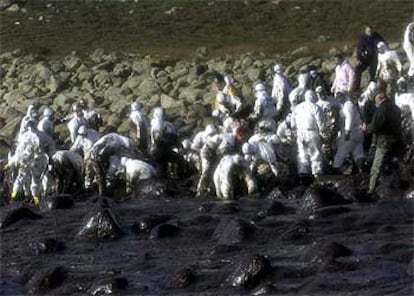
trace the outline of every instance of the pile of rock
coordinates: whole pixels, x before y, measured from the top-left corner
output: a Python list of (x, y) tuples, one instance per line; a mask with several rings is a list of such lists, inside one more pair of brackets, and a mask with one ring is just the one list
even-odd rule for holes
[[(244, 97), (252, 102), (252, 85), (260, 80), (271, 87), (271, 68), (274, 63), (281, 62), (286, 65), (286, 73), (293, 83), (299, 72), (306, 71), (309, 65), (317, 66), (329, 79), (333, 74), (335, 64), (331, 52), (321, 57), (305, 56), (299, 57), (297, 53), (286, 56), (267, 57), (262, 53), (249, 53), (238, 56), (227, 56), (219, 58), (209, 58), (207, 48), (199, 48), (193, 56), (185, 59), (126, 53), (107, 53), (99, 49), (86, 56), (79, 55), (75, 52), (63, 58), (36, 56), (30, 54), (24, 55), (18, 50), (0, 54), (0, 156), (4, 154), (12, 143), (21, 117), (30, 103), (40, 106), (50, 105), (62, 119), (68, 114), (73, 103), (83, 98), (102, 115), (106, 123), (103, 132), (116, 128), (120, 133), (128, 134), (129, 125), (126, 120), (130, 103), (137, 100), (144, 104), (144, 112), (149, 113), (154, 106), (165, 107), (168, 118), (177, 125), (183, 136), (188, 136), (188, 132), (193, 132), (195, 128), (205, 125), (208, 121), (215, 95), (212, 85), (215, 72), (231, 74), (237, 82), (237, 86)], [(56, 125), (55, 131), (63, 142), (68, 138), (68, 132), (64, 122)]]

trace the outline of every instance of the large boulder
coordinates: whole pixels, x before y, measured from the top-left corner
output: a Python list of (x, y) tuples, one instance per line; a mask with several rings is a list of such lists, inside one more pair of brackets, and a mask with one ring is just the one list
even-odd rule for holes
[(147, 215), (138, 219), (131, 227), (132, 231), (137, 234), (148, 233), (150, 232), (152, 228), (171, 219), (171, 216), (167, 215)]
[(194, 276), (193, 272), (189, 268), (177, 271), (172, 274), (170, 282), (170, 286), (175, 289), (182, 289), (186, 288), (193, 282), (195, 277)]
[(29, 245), (32, 250), (36, 255), (41, 254), (48, 254), (57, 252), (62, 251), (65, 247), (64, 243), (56, 240), (57, 239), (51, 238), (45, 238), (47, 239), (42, 239), (38, 241), (34, 242)]
[(317, 210), (324, 207), (338, 205), (346, 204), (350, 202), (344, 198), (334, 190), (328, 187), (324, 186), (315, 185), (308, 188), (305, 192), (303, 200), (299, 212), (305, 216), (310, 215), (314, 215)]
[(301, 67), (309, 64), (314, 58), (315, 57), (310, 56), (308, 57), (306, 57), (300, 58), (291, 63), (291, 67), (295, 68), (297, 70), (301, 68)]
[(68, 272), (66, 268), (62, 266), (51, 268), (37, 272), (29, 281), (27, 285), (27, 289), (30, 294), (35, 294), (46, 293), (55, 288), (61, 285), (68, 276)]
[(247, 75), (251, 82), (256, 82), (260, 80), (264, 81), (265, 79), (265, 72), (263, 69), (259, 68), (249, 68), (246, 72)]
[(105, 207), (97, 210), (87, 217), (86, 221), (76, 236), (80, 239), (85, 240), (99, 241), (102, 240), (111, 240), (119, 238), (123, 233), (121, 226), (113, 212), (109, 207)]
[(212, 235), (212, 240), (216, 242), (219, 245), (232, 245), (242, 243), (251, 234), (253, 230), (251, 226), (244, 221), (240, 219), (236, 218), (237, 219), (231, 218), (222, 219)]
[(170, 74), (170, 78), (173, 80), (177, 80), (182, 77), (186, 76), (189, 72), (189, 68), (187, 67), (183, 67), (176, 70)]
[(202, 100), (205, 93), (205, 91), (203, 90), (197, 89), (190, 87), (181, 89), (180, 90), (178, 98), (181, 100), (184, 100), (190, 103), (193, 103), (197, 101)]
[(74, 200), (72, 195), (68, 194), (59, 194), (57, 195), (50, 195), (43, 198), (42, 199), (40, 205), (40, 209), (45, 212), (50, 211), (57, 209), (68, 209), (73, 208), (74, 204)]
[(165, 109), (178, 108), (182, 110), (183, 111), (185, 110), (185, 106), (183, 100), (178, 100), (174, 99), (167, 95), (163, 94), (161, 94), (161, 107)]
[(73, 71), (78, 68), (81, 63), (81, 62), (80, 58), (74, 55), (69, 55), (64, 58), (63, 63), (67, 71)]
[(140, 76), (132, 76), (127, 79), (122, 86), (122, 88), (128, 88), (132, 90), (136, 89), (141, 84), (144, 79), (144, 77)]
[(263, 256), (259, 255), (252, 255), (245, 258), (237, 265), (234, 271), (227, 280), (232, 287), (239, 288), (253, 288), (259, 284), (267, 275), (271, 273), (272, 268), (268, 259)]
[(2, 215), (0, 218), (0, 228), (5, 228), (21, 220), (26, 219), (35, 220), (40, 219), (43, 217), (42, 216), (34, 212), (30, 209), (26, 207), (22, 206), (20, 207), (15, 207), (8, 210), (3, 210)]
[(124, 277), (116, 277), (112, 278), (106, 278), (98, 280), (97, 282), (93, 284), (89, 291), (91, 295), (117, 295), (122, 294), (123, 291), (127, 288), (128, 284), (128, 280)]
[(19, 129), (21, 118), (21, 116), (15, 116), (15, 117), (9, 120), (8, 120), (7, 124), (0, 129), (0, 137), (3, 137), (7, 139), (11, 139), (15, 137)]
[(150, 235), (150, 239), (164, 238), (168, 237), (172, 237), (176, 236), (180, 229), (176, 224), (168, 223), (163, 223), (156, 226), (151, 230)]
[(147, 78), (149, 79), (146, 79), (142, 82), (141, 83), (136, 90), (137, 91), (133, 90), (134, 93), (137, 94), (145, 96), (150, 96), (154, 94), (159, 94), (161, 91), (161, 89), (156, 80), (152, 78)]

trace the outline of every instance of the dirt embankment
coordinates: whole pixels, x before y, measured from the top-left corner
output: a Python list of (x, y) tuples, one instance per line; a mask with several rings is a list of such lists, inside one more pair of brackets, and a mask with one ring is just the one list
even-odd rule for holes
[(335, 46), (341, 48), (345, 45), (353, 46), (365, 24), (371, 24), (390, 41), (400, 41), (405, 25), (413, 19), (414, 4), (408, 0), (383, 1), (341, 0), (319, 1), (248, 0), (244, 1), (182, 0), (158, 1), (145, 0), (105, 1), (89, 0), (67, 1), (21, 1), (17, 8), (0, 11), (1, 41), (1, 53), (19, 48), (27, 52), (42, 53), (50, 55), (65, 55), (74, 50), (81, 52), (89, 52), (100, 47), (108, 51), (137, 52), (157, 53), (180, 57), (185, 56), (200, 46), (207, 46), (213, 55), (236, 54), (248, 51), (260, 51), (270, 55), (287, 51), (305, 45), (309, 46), (312, 51), (319, 52)]

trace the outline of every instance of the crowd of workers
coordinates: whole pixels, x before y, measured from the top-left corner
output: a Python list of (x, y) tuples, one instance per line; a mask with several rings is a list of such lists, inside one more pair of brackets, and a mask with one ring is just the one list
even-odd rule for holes
[[(218, 93), (212, 109), (211, 123), (191, 138), (182, 139), (174, 125), (166, 119), (166, 114), (161, 107), (153, 108), (150, 119), (143, 113), (140, 102), (131, 102), (129, 119), (136, 130), (136, 136), (132, 139), (117, 133), (101, 134), (98, 129), (105, 124), (97, 112), (88, 108), (88, 104), (82, 99), (72, 107), (72, 113), (67, 118), (71, 146), (64, 150), (56, 149), (54, 129), (54, 111), (48, 107), (43, 107), (43, 116), (38, 120), (38, 110), (31, 105), (22, 119), (14, 153), (10, 153), (7, 165), (13, 177), (11, 199), (15, 200), (21, 195), (28, 197), (36, 204), (53, 189), (64, 193), (74, 187), (86, 190), (97, 190), (102, 195), (108, 187), (119, 179), (125, 181), (127, 192), (132, 192), (136, 183), (153, 178), (178, 178), (198, 173), (199, 179), (195, 186), (197, 196), (212, 195), (222, 199), (233, 199), (238, 188), (245, 187), (249, 194), (260, 191), (265, 180), (273, 179), (280, 183), (296, 177), (303, 178), (311, 176), (316, 181), (322, 174), (352, 174), (366, 171), (370, 173), (368, 194), (374, 193), (384, 166), (401, 165), (401, 157), (413, 147), (414, 131), (414, 93), (411, 88), (414, 83), (414, 23), (410, 23), (405, 31), (403, 47), (410, 63), (408, 72), (404, 73), (398, 54), (389, 48), (385, 40), (368, 26), (356, 47), (358, 64), (353, 66), (343, 54), (336, 54), (335, 78), (331, 83), (313, 66), (298, 76), (297, 86), (292, 88), (281, 64), (274, 64), (272, 89), (266, 89), (266, 82), (257, 82), (252, 86), (255, 99), (253, 104), (238, 92), (237, 84), (231, 75), (216, 73), (213, 84)], [(370, 83), (361, 89), (361, 75), (368, 68)]]

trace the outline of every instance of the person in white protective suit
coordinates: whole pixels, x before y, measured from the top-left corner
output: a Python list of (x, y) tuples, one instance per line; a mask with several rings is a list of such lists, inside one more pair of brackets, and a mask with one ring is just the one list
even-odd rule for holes
[(385, 42), (380, 42), (377, 44), (378, 52), (378, 62), (376, 76), (381, 79), (387, 83), (387, 93), (388, 97), (394, 100), (394, 96), (396, 91), (396, 82), (398, 78), (402, 73), (402, 65), (398, 56), (397, 52), (393, 50), (390, 50)]
[(234, 80), (230, 75), (226, 75), (225, 77), (224, 75), (224, 82), (225, 84), (222, 91), (223, 91), (223, 93), (229, 96), (236, 96), (236, 91), (234, 85)]
[[(400, 109), (405, 108), (413, 108), (411, 107), (414, 103), (414, 92), (410, 92), (408, 91), (407, 82), (405, 78), (404, 77), (400, 77), (397, 81), (397, 92), (395, 98), (395, 103)], [(412, 112), (413, 119), (414, 121), (414, 115)]]
[(226, 118), (227, 116), (231, 116), (232, 114), (240, 111), (242, 107), (242, 104), (239, 98), (235, 96), (231, 96), (226, 94), (222, 91), (218, 91), (216, 95), (216, 96), (215, 110), (213, 110), (213, 116), (222, 119)]
[(54, 127), (53, 118), (54, 113), (52, 109), (48, 107), (46, 107), (43, 112), (43, 115), (37, 126), (37, 128), (38, 130), (47, 134), (52, 137), (53, 137), (53, 131)]
[(99, 187), (99, 193), (102, 194), (106, 186), (106, 173), (110, 157), (113, 155), (119, 156), (124, 156), (133, 155), (134, 148), (133, 143), (130, 139), (116, 133), (109, 133), (95, 142), (90, 150), (89, 156), (85, 162), (85, 188), (90, 189), (95, 176)]
[(12, 200), (16, 199), (19, 194), (23, 191), (28, 191), (26, 187), (27, 181), (30, 177), (31, 181), (30, 190), (33, 201), (35, 205), (39, 204), (41, 195), (41, 178), (47, 169), (48, 157), (42, 149), (42, 143), (36, 128), (36, 122), (30, 119), (27, 123), (27, 131), (22, 134), (14, 155), (9, 160), (9, 166), (18, 168), (18, 173), (13, 185), (11, 196)]
[(325, 166), (329, 166), (333, 160), (335, 148), (336, 148), (335, 142), (337, 138), (340, 124), (340, 112), (342, 105), (336, 100), (332, 97), (327, 95), (325, 90), (321, 85), (316, 88), (316, 94), (318, 98), (317, 104), (321, 109), (324, 115), (325, 127), (326, 134), (322, 137), (321, 142), (321, 150), (323, 157)]
[(201, 167), (201, 172), (199, 181), (197, 187), (197, 197), (208, 191), (210, 182), (212, 175), (212, 170), (215, 164), (221, 156), (231, 153), (234, 149), (236, 139), (233, 133), (220, 133), (212, 136), (208, 138), (206, 142), (200, 151)]
[(74, 188), (74, 184), (76, 184), (75, 190), (83, 189), (84, 185), (83, 180), (84, 162), (82, 156), (73, 151), (67, 150), (58, 150), (50, 157), (48, 173), (43, 176), (42, 181), (44, 195), (51, 192), (60, 193), (70, 193)]
[(273, 149), (272, 145), (266, 142), (252, 142), (250, 143), (244, 143), (242, 147), (242, 151), (245, 157), (245, 159), (250, 165), (251, 171), (256, 175), (258, 166), (261, 162), (265, 163), (269, 166), (275, 177), (279, 177), (279, 172), (277, 160), (276, 155)]
[(118, 158), (117, 156), (111, 156), (110, 161), (110, 167), (108, 170), (108, 176), (112, 176), (119, 177), (126, 181), (126, 192), (131, 193), (139, 181), (144, 181), (156, 177), (158, 172), (156, 168), (150, 164), (141, 160), (126, 157), (122, 157)]
[(78, 129), (78, 135), (75, 141), (71, 147), (70, 150), (75, 152), (81, 155), (84, 159), (88, 159), (89, 153), (94, 143), (101, 137), (100, 133), (92, 129), (89, 129), (84, 125)]
[(335, 171), (340, 172), (346, 157), (350, 154), (360, 170), (361, 170), (364, 162), (364, 151), (363, 146), (364, 140), (364, 136), (362, 128), (362, 122), (360, 113), (358, 109), (357, 100), (354, 95), (349, 97), (346, 102), (345, 102), (341, 111), (342, 122), (343, 122), (338, 140), (338, 148), (334, 160), (333, 167)]
[(252, 117), (253, 118), (257, 120), (274, 119), (276, 115), (276, 107), (273, 101), (269, 95), (267, 93), (264, 85), (260, 83), (255, 86), (255, 94), (256, 100), (255, 100), (253, 112)]
[(84, 116), (88, 123), (88, 126), (96, 130), (97, 130), (103, 125), (103, 121), (101, 115), (97, 112), (94, 110), (89, 108), (87, 101), (83, 99), (79, 99), (79, 106), (82, 110), (84, 114)]
[(71, 143), (74, 143), (78, 134), (78, 130), (82, 125), (89, 126), (87, 120), (84, 116), (84, 112), (83, 111), (79, 106), (80, 105), (75, 104), (73, 107), (74, 116), (71, 118), (67, 125), (70, 135)]
[(212, 116), (220, 120), (222, 120), (231, 115), (238, 112), (242, 109), (242, 102), (240, 98), (236, 93), (235, 89), (233, 85), (234, 81), (229, 75), (224, 77), (218, 73), (214, 80), (214, 88), (217, 92), (216, 97), (214, 102)]
[(217, 134), (217, 130), (214, 125), (210, 124), (208, 124), (205, 129), (197, 133), (193, 139), (193, 141), (191, 143), (191, 150), (199, 152), (204, 145), (207, 141), (207, 139), (216, 134)]
[(377, 83), (373, 81), (371, 81), (368, 85), (366, 89), (361, 95), (359, 100), (358, 101), (359, 108), (362, 110), (364, 108), (368, 101), (373, 101), (375, 96), (378, 92)]
[(276, 124), (274, 120), (272, 119), (267, 119), (265, 120), (261, 120), (258, 124), (258, 131), (257, 131), (249, 138), (248, 142), (250, 143), (254, 142), (263, 141), (267, 142), (270, 136), (271, 137), (276, 131)]
[(304, 101), (304, 95), (307, 90), (307, 86), (309, 77), (308, 73), (303, 73), (298, 75), (298, 86), (291, 91), (289, 95), (289, 99), (291, 111), (292, 112), (296, 106)]
[(412, 22), (407, 25), (404, 35), (403, 44), (403, 48), (406, 53), (410, 66), (408, 72), (408, 76), (413, 78), (414, 74), (414, 22)]
[(289, 93), (291, 92), (291, 88), (290, 84), (288, 80), (284, 74), (284, 70), (281, 64), (276, 64), (273, 68), (273, 84), (272, 88), (271, 97), (276, 107), (276, 120), (277, 122), (284, 118), (286, 114), (289, 110)]
[(292, 115), (292, 128), (297, 130), (298, 168), (299, 174), (307, 174), (310, 165), (312, 174), (316, 177), (322, 173), (323, 163), (321, 152), (321, 134), (323, 134), (325, 129), (325, 124), (322, 110), (316, 103), (317, 98), (314, 91), (308, 90), (305, 94), (305, 101), (296, 106)]
[(218, 164), (213, 176), (216, 193), (217, 198), (226, 200), (230, 200), (234, 199), (234, 187), (233, 181), (235, 176), (239, 177), (243, 177), (248, 189), (248, 194), (253, 194), (256, 190), (256, 184), (252, 174), (249, 168), (247, 163), (242, 156), (237, 154), (233, 155), (226, 155), (222, 157)]
[(149, 123), (147, 118), (141, 111), (141, 107), (139, 103), (135, 102), (134, 101), (131, 105), (131, 113), (129, 117), (132, 123), (135, 125), (136, 129), (136, 135), (139, 149), (144, 152), (148, 150), (149, 134)]
[(411, 135), (409, 135), (409, 131), (404, 133), (408, 144), (414, 141), (414, 92), (408, 92), (408, 85), (406, 80), (403, 76), (397, 80), (397, 92), (395, 96), (395, 104), (400, 108), (402, 112), (403, 124), (407, 130), (411, 130)]
[[(210, 137), (211, 137), (216, 134), (217, 134), (217, 129), (213, 126), (215, 125), (208, 124), (205, 129), (197, 133), (194, 138), (192, 142), (189, 143), (189, 149), (183, 148), (189, 152), (189, 157), (188, 161), (193, 162), (198, 170), (201, 171), (201, 165), (200, 152), (203, 147)], [(184, 145), (186, 143), (183, 143), (183, 147)]]
[(29, 121), (33, 121), (37, 124), (38, 118), (37, 120), (38, 115), (34, 105), (29, 105), (27, 111), (25, 115), (21, 120), (19, 132), (17, 136), (17, 142), (19, 142), (19, 140), (22, 134), (26, 132), (28, 129), (28, 125)]
[(281, 142), (289, 144), (294, 142), (295, 138), (295, 134), (292, 128), (292, 115), (290, 112), (283, 121), (278, 125), (276, 133), (277, 137), (279, 138)]
[(151, 147), (151, 151), (155, 151), (155, 150), (160, 142), (171, 144), (177, 136), (177, 130), (175, 126), (170, 122), (166, 121), (164, 111), (161, 107), (156, 107), (153, 111), (153, 115), (150, 124), (151, 125), (150, 132)]

